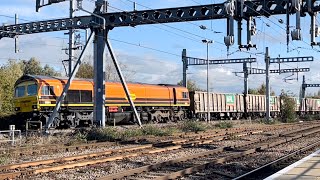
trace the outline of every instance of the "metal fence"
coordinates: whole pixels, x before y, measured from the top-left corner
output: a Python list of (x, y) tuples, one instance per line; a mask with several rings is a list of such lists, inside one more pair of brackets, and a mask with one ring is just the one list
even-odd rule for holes
[(9, 128), (9, 130), (6, 130), (0, 131), (0, 143), (12, 142), (11, 143), (11, 145), (16, 145), (16, 142), (19, 141), (19, 145), (21, 145), (21, 130), (15, 130), (15, 126), (14, 125), (10, 125)]

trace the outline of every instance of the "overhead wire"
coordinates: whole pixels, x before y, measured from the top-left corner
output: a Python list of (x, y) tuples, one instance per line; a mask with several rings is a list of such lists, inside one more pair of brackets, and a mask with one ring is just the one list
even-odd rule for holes
[[(146, 20), (157, 23), (158, 24), (160, 24), (170, 28), (172, 28), (179, 31), (189, 34), (194, 36), (199, 37), (203, 39), (209, 39), (205, 37), (200, 35), (189, 32), (181, 29), (177, 28), (161, 23), (159, 23), (159, 22), (148, 19), (146, 19)], [(180, 18), (177, 18), (178, 20), (189, 23), (196, 26), (196, 27), (200, 27), (199, 26), (193, 23), (191, 23)], [(115, 9), (128, 13), (131, 13), (126, 11), (125, 11), (119, 8), (114, 7), (110, 5), (107, 6), (112, 7)], [(249, 54), (256, 55), (255, 53), (244, 51), (238, 51), (241, 52)], [(225, 44), (215, 40), (215, 43), (222, 45), (225, 47)], [(137, 3), (138, 4), (141, 6), (145, 7), (149, 9), (152, 9), (148, 7), (141, 4)], [(238, 49), (234, 47), (230, 47), (237, 50), (238, 50)], [(127, 1), (133, 2), (135, 1), (128, 0)], [(87, 0), (90, 1), (94, 1), (92, 0)], [(207, 30), (209, 29), (204, 29)]]
[[(267, 20), (279, 27), (281, 29), (285, 31), (286, 33), (286, 29), (285, 29), (276, 23), (271, 20), (267, 18)], [(249, 6), (245, 6), (257, 13), (263, 17), (264, 15), (254, 9)], [(308, 45), (309, 45), (308, 43), (303, 40), (300, 41), (304, 43)], [(267, 12), (267, 11), (262, 8), (262, 10), (266, 12), (271, 16), (271, 14)], [(254, 2), (250, 1), (247, 2), (249, 2), (255, 5), (256, 5)], [(293, 43), (292, 41), (292, 45), (296, 47), (297, 46), (293, 44)], [(262, 19), (261, 19), (263, 22), (264, 23), (267, 25)], [(274, 30), (277, 32), (275, 29)], [(274, 17), (273, 15), (272, 17)], [(259, 17), (258, 19), (260, 19)], [(270, 28), (270, 25), (269, 26)]]

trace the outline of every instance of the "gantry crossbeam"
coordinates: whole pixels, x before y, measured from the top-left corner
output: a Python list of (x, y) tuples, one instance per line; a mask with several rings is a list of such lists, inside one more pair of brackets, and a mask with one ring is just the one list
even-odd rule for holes
[[(287, 73), (302, 72), (309, 72), (310, 70), (310, 68), (294, 68), (292, 69), (274, 69), (270, 70), (270, 73)], [(266, 70), (264, 69), (252, 68), (248, 68), (248, 74), (266, 74)]]
[(270, 63), (283, 63), (298, 62), (309, 62), (314, 60), (315, 59), (311, 56), (307, 56), (305, 57), (295, 57), (279, 58), (270, 58)]
[[(227, 64), (244, 63), (249, 63), (256, 62), (256, 58), (241, 58), (237, 59), (229, 59), (213, 60), (209, 60), (209, 64)], [(186, 57), (187, 62), (187, 66), (190, 65), (205, 65), (207, 64), (207, 60), (205, 59), (189, 57)]]
[(304, 88), (309, 87), (320, 87), (320, 84), (304, 84), (302, 85)]
[[(114, 27), (129, 26), (134, 26), (148, 24), (166, 23), (203, 20), (216, 19), (223, 19), (229, 17), (230, 13), (225, 8), (226, 1), (225, 3), (182, 7), (146, 10), (126, 12), (102, 13), (101, 16), (105, 18), (106, 22), (106, 26), (110, 29)], [(101, 25), (101, 19), (91, 16), (81, 16), (79, 17), (58, 19), (26, 23), (14, 25), (0, 26), (0, 38), (5, 37), (13, 37), (16, 35), (21, 35), (35, 33), (56, 31), (72, 29), (85, 29), (92, 26)], [(243, 7), (239, 2), (236, 1), (234, 6), (235, 10), (233, 14), (234, 19), (246, 19), (250, 17), (264, 16), (268, 17), (272, 15), (286, 14), (286, 5), (288, 0), (274, 0), (270, 1), (254, 0), (252, 1), (244, 1)], [(320, 4), (314, 1), (308, 11), (306, 0), (303, 0), (301, 11), (302, 16), (303, 15), (308, 12), (316, 12), (320, 11)], [(291, 14), (295, 13), (295, 9), (292, 6), (291, 0), (290, 2), (289, 13)]]

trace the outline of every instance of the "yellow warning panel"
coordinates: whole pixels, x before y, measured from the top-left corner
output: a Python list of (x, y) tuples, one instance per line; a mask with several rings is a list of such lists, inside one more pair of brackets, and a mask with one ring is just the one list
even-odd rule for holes
[[(134, 94), (130, 94), (131, 99), (134, 101), (136, 99), (136, 95)], [(126, 100), (129, 100), (127, 99), (129, 98), (125, 97)]]

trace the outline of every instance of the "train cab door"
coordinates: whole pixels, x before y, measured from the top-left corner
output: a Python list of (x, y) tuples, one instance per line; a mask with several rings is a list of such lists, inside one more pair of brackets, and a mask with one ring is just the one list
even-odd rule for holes
[(175, 106), (177, 103), (177, 97), (176, 88), (173, 88), (173, 92), (174, 104)]

